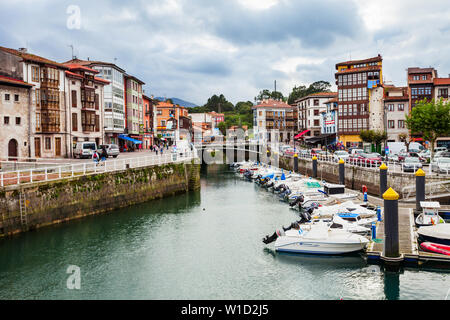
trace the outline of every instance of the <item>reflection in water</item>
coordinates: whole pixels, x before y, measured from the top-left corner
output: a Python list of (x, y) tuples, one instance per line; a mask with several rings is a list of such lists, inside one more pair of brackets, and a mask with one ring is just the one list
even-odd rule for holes
[(384, 292), (387, 300), (399, 300), (400, 298), (400, 272), (396, 272), (390, 271), (385, 270), (384, 275)]

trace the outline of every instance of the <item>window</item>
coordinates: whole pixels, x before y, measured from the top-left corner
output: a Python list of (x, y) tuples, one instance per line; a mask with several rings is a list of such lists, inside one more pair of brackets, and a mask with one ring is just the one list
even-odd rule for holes
[(51, 150), (51, 138), (49, 137), (45, 137), (45, 149), (47, 150)]
[(36, 113), (36, 131), (39, 131), (37, 132), (41, 131), (41, 126), (40, 113)]
[(165, 120), (161, 120), (161, 126), (165, 126), (166, 125), (166, 121)]
[(100, 120), (99, 115), (95, 115), (95, 131), (98, 132), (100, 131)]
[(398, 120), (398, 128), (405, 128), (405, 120)]
[(36, 105), (36, 106), (40, 106), (40, 89), (36, 89), (35, 93)]
[(33, 66), (31, 67), (32, 75), (32, 81), (35, 82), (40, 82), (39, 75), (39, 67)]
[(395, 128), (395, 121), (393, 120), (388, 120), (388, 128)]
[(395, 111), (394, 108), (394, 104), (388, 104), (387, 107), (388, 111)]
[(9, 116), (5, 116), (4, 119), (4, 124), (7, 125), (9, 124)]
[(99, 94), (95, 94), (95, 109), (98, 110), (99, 110)]
[(72, 130), (74, 131), (78, 131), (78, 127), (77, 126), (78, 124), (77, 113), (72, 113)]
[(416, 81), (420, 80), (420, 76), (416, 75), (414, 77), (413, 75), (413, 80)]
[(319, 106), (319, 99), (314, 99), (314, 103), (313, 101), (314, 105), (315, 106)]
[(320, 125), (319, 120), (314, 120), (314, 126), (319, 126)]
[(319, 114), (319, 110), (318, 109), (314, 109), (314, 116), (318, 116)]
[(10, 94), (5, 94), (5, 101), (10, 101)]
[(427, 80), (427, 76), (426, 75), (422, 75), (422, 80)]
[(438, 98), (448, 98), (448, 88), (443, 88), (445, 89), (439, 89), (438, 92)]
[(398, 111), (404, 111), (404, 104), (398, 104)]
[(21, 118), (20, 117), (16, 117), (16, 125), (20, 125), (21, 123)]
[(75, 108), (77, 107), (77, 97), (76, 90), (72, 90), (72, 107)]
[(14, 100), (15, 102), (19, 102), (19, 95), (17, 94), (14, 95)]

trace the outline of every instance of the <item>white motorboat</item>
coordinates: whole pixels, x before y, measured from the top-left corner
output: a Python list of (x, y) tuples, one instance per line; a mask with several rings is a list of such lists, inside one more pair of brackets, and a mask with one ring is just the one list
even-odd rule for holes
[(302, 225), (299, 230), (293, 229), (281, 233), (275, 241), (275, 250), (281, 252), (303, 253), (312, 254), (327, 254), (331, 255), (336, 254), (341, 254), (359, 251), (365, 248), (369, 241), (367, 238), (341, 229), (333, 229), (324, 224), (322, 225), (316, 225), (308, 229), (307, 227)]
[(419, 238), (419, 242), (429, 242), (447, 245), (450, 245), (450, 224), (444, 224), (440, 224), (429, 226), (424, 226), (420, 227), (417, 231)]
[(420, 204), (422, 208), (422, 213), (419, 214), (416, 218), (415, 222), (418, 227), (436, 225), (436, 224), (445, 223), (445, 220), (441, 217), (438, 214), (440, 206), (439, 202), (429, 202), (421, 201)]

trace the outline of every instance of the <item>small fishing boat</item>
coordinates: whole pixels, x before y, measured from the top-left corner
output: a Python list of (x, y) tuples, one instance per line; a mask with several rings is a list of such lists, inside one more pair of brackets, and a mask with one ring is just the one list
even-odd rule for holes
[(449, 245), (445, 245), (429, 242), (424, 242), (420, 244), (420, 246), (423, 250), (431, 252), (436, 253), (447, 255), (450, 255), (450, 247)]
[(420, 227), (417, 231), (418, 237), (419, 242), (429, 242), (447, 245), (450, 245), (450, 224), (443, 223), (445, 224), (440, 224), (428, 226), (424, 226)]
[(446, 223), (445, 222), (443, 218), (439, 216), (438, 211), (439, 213), (440, 206), (439, 202), (433, 201), (434, 202), (429, 202), (421, 201), (420, 203), (423, 212), (419, 214), (416, 218), (415, 222), (418, 227), (425, 226), (429, 226), (442, 223)]
[(281, 252), (303, 253), (312, 254), (322, 254), (329, 255), (342, 254), (359, 251), (365, 248), (369, 241), (367, 238), (341, 229), (332, 229), (325, 224), (323, 225), (314, 225), (308, 229), (308, 228), (301, 226), (299, 230), (291, 229), (285, 232), (281, 231), (275, 242), (275, 250)]

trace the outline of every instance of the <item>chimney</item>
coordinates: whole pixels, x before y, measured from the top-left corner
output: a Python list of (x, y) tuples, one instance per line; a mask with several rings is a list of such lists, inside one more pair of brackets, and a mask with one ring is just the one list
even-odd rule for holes
[(87, 60), (90, 61), (90, 59), (91, 58), (87, 57)]
[(27, 48), (19, 48), (18, 51), (22, 53), (27, 53)]

